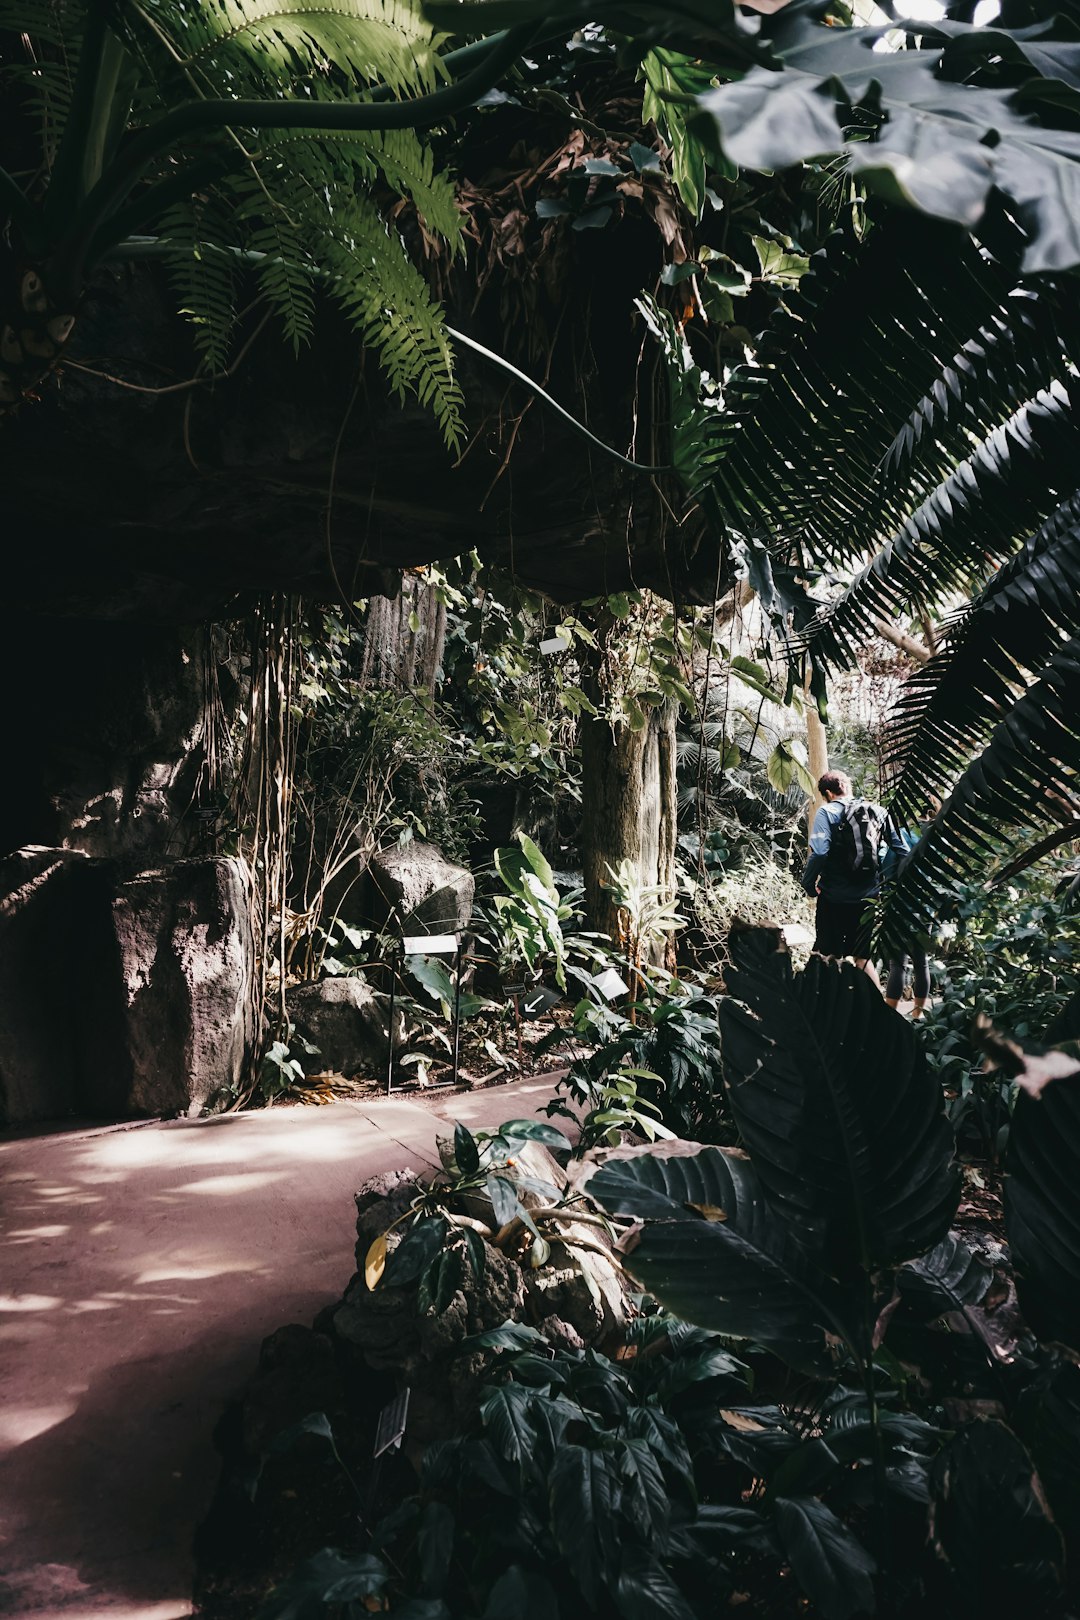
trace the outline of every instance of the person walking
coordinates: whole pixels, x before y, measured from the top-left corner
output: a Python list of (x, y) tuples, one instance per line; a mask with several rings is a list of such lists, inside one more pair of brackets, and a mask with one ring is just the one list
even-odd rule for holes
[(825, 801), (816, 813), (810, 837), (810, 852), (802, 880), (803, 889), (816, 900), (814, 953), (829, 957), (851, 957), (880, 989), (880, 980), (870, 954), (873, 923), (873, 902), (880, 892), (883, 848), (888, 847), (902, 857), (907, 847), (882, 806), (853, 795), (850, 779), (844, 772), (831, 771), (819, 778), (818, 789)]

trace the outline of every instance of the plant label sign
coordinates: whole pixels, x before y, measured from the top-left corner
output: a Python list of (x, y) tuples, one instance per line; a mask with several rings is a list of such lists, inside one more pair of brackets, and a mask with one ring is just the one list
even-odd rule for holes
[(408, 956), (417, 955), (456, 955), (459, 947), (459, 936), (452, 934), (417, 936), (405, 936), (402, 940), (403, 953)]
[(609, 967), (602, 973), (593, 977), (592, 981), (595, 988), (604, 999), (610, 1001), (620, 995), (628, 993), (629, 988), (615, 968)]
[(400, 1445), (406, 1430), (410, 1389), (407, 1387), (381, 1410), (378, 1422), (373, 1455), (376, 1459), (389, 1449), (397, 1449)]
[(538, 649), (542, 655), (549, 656), (566, 651), (569, 643), (562, 637), (556, 635), (539, 642)]
[(540, 986), (519, 997), (519, 1010), (524, 1019), (537, 1019), (552, 1007), (559, 1004), (563, 998), (557, 993), (545, 986)]

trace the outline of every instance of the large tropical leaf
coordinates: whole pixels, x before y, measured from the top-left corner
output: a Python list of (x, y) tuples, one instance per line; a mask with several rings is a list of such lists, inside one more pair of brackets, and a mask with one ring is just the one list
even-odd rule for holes
[(831, 1365), (825, 1334), (843, 1332), (838, 1313), (842, 1304), (833, 1284), (795, 1242), (783, 1221), (768, 1206), (761, 1183), (748, 1159), (736, 1151), (674, 1141), (642, 1150), (618, 1150), (588, 1179), (588, 1191), (609, 1213), (644, 1222), (644, 1228), (626, 1263), (634, 1275), (673, 1313), (700, 1326), (763, 1343), (794, 1365), (820, 1371)]
[(957, 1205), (959, 1181), (953, 1161), (953, 1136), (943, 1112), (939, 1084), (927, 1068), (911, 1028), (886, 1005), (866, 975), (850, 965), (813, 956), (803, 973), (794, 973), (788, 956), (776, 953), (757, 971), (744, 968), (728, 975), (729, 993), (720, 1006), (724, 1076), (733, 1113), (767, 1194), (800, 1243), (833, 1275), (842, 1279), (920, 1254), (944, 1238)]
[(1080, 1176), (1080, 1061), (1072, 1078), (1054, 1080), (1034, 1096), (1022, 1090), (1015, 1107), (1007, 1152), (1004, 1201), (1006, 1225), (1022, 1311), (1029, 1325), (1041, 1338), (1060, 1341), (1074, 1348), (1080, 1347), (1080, 1209), (1076, 1195)]
[(980, 1620), (1011, 1620), (1018, 1614), (1037, 1616), (1050, 1612), (1061, 1591), (1063, 1551), (1061, 1537), (1046, 1508), (1040, 1484), (1025, 1448), (1003, 1423), (983, 1419), (960, 1431), (940, 1453), (931, 1472), (931, 1541), (938, 1559), (951, 1576), (949, 1614)]
[[(795, 0), (764, 24), (776, 61), (699, 98), (699, 124), (717, 135), (727, 157), (746, 169), (774, 170), (843, 149), (854, 171), (889, 197), (969, 228), (979, 225), (995, 190), (1012, 200), (1031, 238), (1024, 257), (1027, 270), (1052, 270), (1080, 265), (1080, 138), (1070, 117), (1080, 105), (1075, 49), (1069, 33), (1052, 19), (1030, 30), (981, 27), (959, 22), (919, 23), (902, 50), (888, 48), (896, 41), (895, 24), (837, 30), (834, 11), (822, 0)], [(852, 109), (865, 105), (879, 120), (871, 140)], [(863, 139), (846, 139), (860, 123)]]

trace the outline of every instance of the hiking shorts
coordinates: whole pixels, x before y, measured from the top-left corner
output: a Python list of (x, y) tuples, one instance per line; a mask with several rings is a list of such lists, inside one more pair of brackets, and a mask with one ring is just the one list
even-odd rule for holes
[(875, 904), (870, 899), (851, 903), (833, 901), (819, 894), (816, 907), (816, 935), (813, 951), (823, 956), (836, 957), (850, 956), (860, 961), (870, 957)]

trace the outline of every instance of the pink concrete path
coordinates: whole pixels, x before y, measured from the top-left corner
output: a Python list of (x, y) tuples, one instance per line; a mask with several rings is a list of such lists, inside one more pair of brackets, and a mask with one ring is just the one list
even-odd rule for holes
[(207, 1121), (66, 1130), (0, 1140), (0, 1611), (45, 1620), (176, 1620), (191, 1613), (191, 1535), (209, 1505), (219, 1466), (211, 1435), (226, 1400), (241, 1388), (253, 1369), (261, 1339), (286, 1322), (306, 1323), (341, 1294), (353, 1271), (354, 1190), (374, 1173), (409, 1166), (421, 1173), (437, 1163), (435, 1139), (455, 1117), (475, 1127), (540, 1113), (552, 1092), (551, 1078), (434, 1100), (434, 1108), (396, 1099), (235, 1115)]

